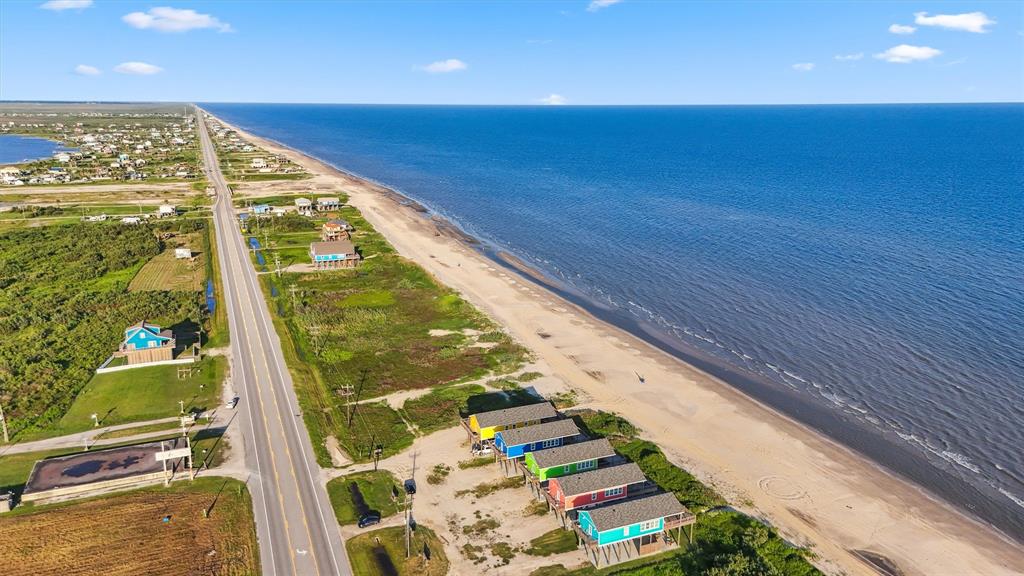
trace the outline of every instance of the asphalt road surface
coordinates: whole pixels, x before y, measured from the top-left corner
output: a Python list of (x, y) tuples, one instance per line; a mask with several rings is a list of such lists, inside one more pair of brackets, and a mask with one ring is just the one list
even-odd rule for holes
[(333, 575), (352, 575), (350, 565), (325, 488), (320, 481), (319, 471), (308, 434), (303, 423), (292, 383), (270, 315), (245, 243), (240, 233), (228, 188), (218, 164), (216, 153), (200, 111), (196, 115), (207, 179), (216, 189), (214, 220), (224, 295), (230, 330), (233, 384), (240, 401), (236, 408), (244, 442), (246, 465), (255, 474), (249, 479), (263, 574), (280, 576)]

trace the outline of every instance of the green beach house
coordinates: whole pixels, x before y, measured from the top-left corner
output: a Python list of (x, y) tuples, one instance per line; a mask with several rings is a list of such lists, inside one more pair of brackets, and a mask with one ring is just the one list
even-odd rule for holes
[(539, 483), (551, 478), (596, 469), (600, 459), (616, 456), (614, 450), (607, 439), (598, 439), (532, 452), (525, 453), (524, 466)]

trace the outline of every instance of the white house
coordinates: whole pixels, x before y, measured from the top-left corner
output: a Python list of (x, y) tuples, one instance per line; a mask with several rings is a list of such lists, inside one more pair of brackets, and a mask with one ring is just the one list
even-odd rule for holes
[(307, 198), (296, 198), (294, 203), (299, 214), (306, 215), (311, 215), (312, 209), (312, 201)]
[(70, 162), (71, 158), (70, 154), (63, 152), (55, 154), (55, 158), (58, 162), (65, 163)]
[(141, 222), (140, 218), (135, 216), (122, 217), (121, 222), (126, 225), (135, 225)]
[(251, 160), (251, 168), (255, 169), (266, 168), (267, 166), (266, 162), (265, 162), (264, 158), (260, 157), (256, 157)]
[(177, 214), (175, 205), (165, 204), (161, 204), (158, 209), (158, 216), (162, 218), (166, 216), (176, 216)]
[(186, 247), (179, 247), (175, 249), (175, 259), (187, 259), (192, 257), (192, 252), (190, 248)]

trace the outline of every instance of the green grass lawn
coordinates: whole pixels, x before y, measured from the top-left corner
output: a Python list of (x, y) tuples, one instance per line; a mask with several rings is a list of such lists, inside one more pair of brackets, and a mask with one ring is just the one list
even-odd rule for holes
[(30, 436), (34, 438), (58, 436), (87, 430), (93, 427), (92, 414), (97, 413), (101, 426), (149, 420), (175, 416), (180, 413), (179, 400), (185, 401), (185, 411), (212, 409), (219, 406), (220, 393), (226, 362), (224, 357), (209, 357), (193, 365), (193, 377), (177, 379), (177, 369), (183, 365), (168, 365), (140, 368), (95, 375), (78, 395), (65, 415), (52, 427)]
[(575, 532), (560, 528), (556, 528), (531, 540), (530, 545), (524, 552), (529, 555), (538, 556), (547, 556), (572, 551), (577, 549), (577, 538)]
[(413, 555), (407, 559), (405, 553), (404, 527), (394, 527), (371, 531), (349, 539), (346, 543), (354, 574), (358, 576), (387, 576), (391, 574), (402, 576), (442, 576), (448, 573), (449, 564), (440, 541), (433, 531), (420, 524), (413, 534), (411, 549)]
[(25, 484), (36, 461), (45, 458), (76, 452), (77, 450), (59, 449), (49, 451), (33, 452), (5, 455), (0, 456), (0, 492), (11, 490), (20, 491), (21, 486)]
[(352, 474), (332, 479), (326, 486), (338, 523), (342, 525), (355, 524), (358, 520), (359, 514), (353, 501), (349, 486), (352, 482), (356, 483), (369, 509), (379, 512), (382, 518), (393, 515), (399, 511), (400, 503), (404, 501), (405, 494), (398, 479), (389, 471), (381, 470)]

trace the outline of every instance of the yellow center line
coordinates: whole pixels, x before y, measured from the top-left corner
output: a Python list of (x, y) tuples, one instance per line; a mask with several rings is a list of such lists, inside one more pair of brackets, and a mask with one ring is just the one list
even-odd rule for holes
[[(280, 489), (281, 485), (273, 449), (268, 450), (271, 457), (271, 466), (278, 489), (277, 492), (278, 502), (281, 509), (282, 519), (285, 526), (285, 533), (289, 551), (292, 561), (292, 575), (297, 576), (295, 550), (291, 540), (289, 525), (287, 518), (287, 510), (283, 500), (283, 496)], [(258, 372), (253, 361), (253, 372), (256, 377), (256, 389), (261, 416), (265, 427), (265, 432), (268, 442), (271, 441), (269, 423), (267, 419), (260, 389)], [(239, 244), (230, 241), (230, 236), (227, 242), (234, 247), (233, 258), (236, 270), (240, 269)], [(231, 283), (234, 290), (236, 302), (241, 303), (241, 294), (237, 282), (237, 275)], [(251, 359), (255, 359), (251, 338), (246, 338)], [(230, 207), (230, 194), (225, 198)], [(230, 218), (224, 228), (231, 224)], [(265, 486), (261, 486), (261, 490), (265, 490)], [(244, 327), (245, 321), (244, 317), (242, 321)], [(242, 363), (241, 358), (238, 363)], [(268, 530), (273, 530), (268, 526)]]
[[(288, 457), (289, 469), (297, 490), (299, 485), (294, 465), (294, 460), (291, 455), (289, 444), (284, 433), (285, 429), (285, 425), (281, 415), (280, 406), (277, 399), (277, 395), (273, 389), (272, 379), (268, 379), (271, 390), (271, 395), (275, 410), (284, 437), (284, 446)], [(316, 553), (312, 535), (308, 523), (301, 494), (297, 492), (297, 496), (299, 503), (302, 518), (309, 542), (310, 553), (313, 555), (314, 564), (319, 574), (319, 568), (316, 562)], [(266, 346), (262, 345), (263, 341), (263, 337), (256, 322), (256, 314), (252, 300), (248, 300), (249, 309), (254, 325), (256, 325), (257, 336), (261, 342), (261, 348), (265, 350)], [(265, 353), (262, 358), (266, 373), (269, 377), (270, 372)], [(251, 262), (247, 261), (245, 265), (251, 265)]]
[[(289, 554), (292, 560), (292, 574), (297, 576), (295, 549), (292, 542), (287, 514), (287, 509), (284, 503), (281, 488), (281, 483), (272, 443), (269, 425), (262, 396), (259, 374), (255, 362), (255, 355), (251, 338), (246, 338), (256, 382), (255, 384), (261, 416), (263, 421), (268, 442), (268, 451), (271, 457), (271, 465), (277, 487), (277, 497), (281, 510), (282, 518), (285, 528), (285, 533), (288, 544)], [(240, 263), (240, 254), (237, 243), (235, 249), (235, 263), (237, 268), (248, 263)], [(239, 295), (239, 286), (233, 282), (236, 295)], [(241, 298), (236, 297), (236, 302), (242, 303)]]

